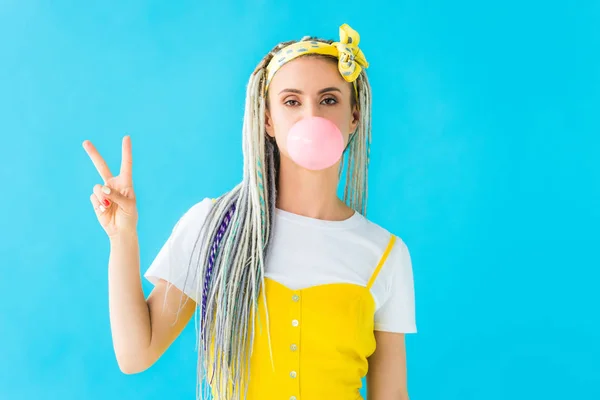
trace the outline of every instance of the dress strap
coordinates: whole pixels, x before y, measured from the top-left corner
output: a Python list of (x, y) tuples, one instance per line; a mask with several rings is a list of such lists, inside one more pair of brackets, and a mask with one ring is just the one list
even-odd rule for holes
[(388, 243), (387, 247), (384, 252), (378, 264), (370, 278), (367, 285), (367, 289), (370, 289), (376, 278), (381, 269), (389, 255), (394, 245), (396, 240), (396, 236), (392, 234)]

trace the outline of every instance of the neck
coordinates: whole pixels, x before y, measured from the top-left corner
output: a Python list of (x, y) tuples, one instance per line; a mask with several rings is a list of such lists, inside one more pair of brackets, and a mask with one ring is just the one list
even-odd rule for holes
[(339, 181), (338, 170), (340, 161), (331, 167), (320, 171), (312, 171), (304, 169), (282, 154), (281, 154), (276, 207), (280, 209), (291, 213), (322, 220), (340, 221), (351, 217), (355, 212), (337, 197), (337, 189)]

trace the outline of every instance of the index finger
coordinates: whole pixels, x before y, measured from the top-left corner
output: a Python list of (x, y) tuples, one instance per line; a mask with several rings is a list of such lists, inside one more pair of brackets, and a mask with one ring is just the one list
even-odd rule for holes
[(104, 181), (105, 182), (112, 178), (112, 175), (106, 163), (94, 146), (88, 139), (83, 142), (83, 146), (87, 154), (88, 154), (97, 170)]
[(122, 141), (122, 158), (121, 165), (120, 174), (123, 178), (125, 183), (129, 186), (133, 185), (132, 184), (132, 161), (131, 140), (130, 136), (125, 136)]

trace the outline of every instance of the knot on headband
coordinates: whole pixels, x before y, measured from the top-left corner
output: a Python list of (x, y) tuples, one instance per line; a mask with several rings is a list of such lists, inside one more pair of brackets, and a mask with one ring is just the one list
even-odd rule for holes
[(368, 68), (368, 63), (362, 51), (358, 46), (360, 39), (360, 35), (347, 24), (343, 24), (339, 29), (340, 41), (331, 44), (338, 49), (338, 67), (341, 74), (344, 79), (349, 82), (354, 82), (358, 77), (363, 68)]

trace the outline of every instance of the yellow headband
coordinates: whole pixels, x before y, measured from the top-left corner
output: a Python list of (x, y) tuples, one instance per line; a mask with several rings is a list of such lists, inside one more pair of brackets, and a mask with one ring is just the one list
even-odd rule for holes
[(335, 56), (338, 60), (338, 68), (343, 78), (348, 82), (352, 82), (358, 100), (356, 81), (363, 68), (367, 69), (369, 65), (363, 53), (358, 47), (360, 40), (360, 35), (347, 24), (342, 24), (339, 29), (340, 41), (329, 44), (316, 41), (303, 41), (292, 44), (278, 51), (273, 57), (267, 67), (267, 79), (265, 85), (265, 93), (267, 92), (268, 86), (274, 75), (284, 64), (300, 56), (311, 53)]

